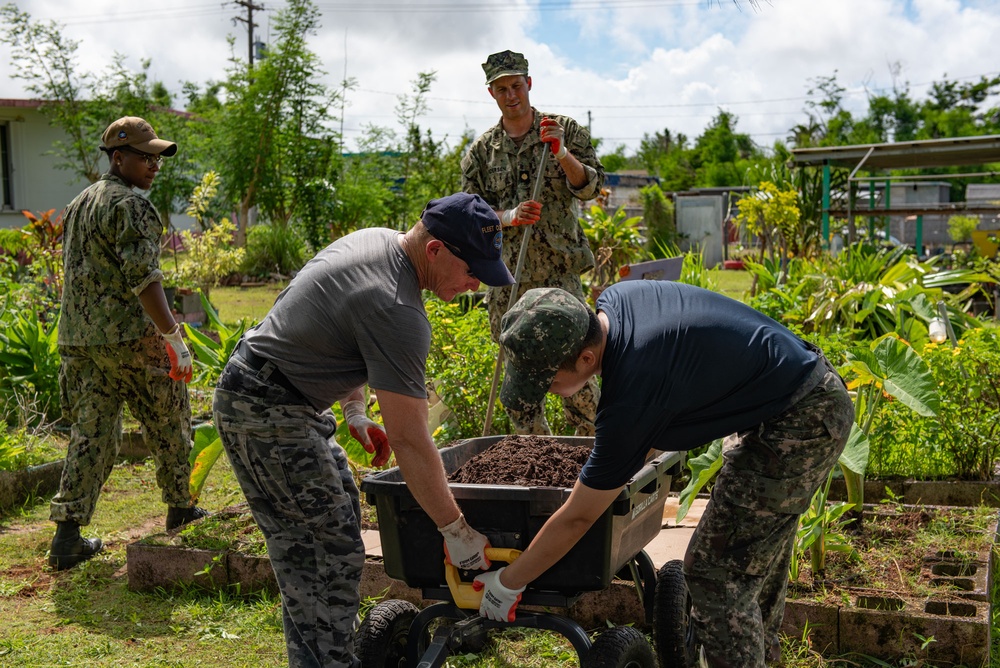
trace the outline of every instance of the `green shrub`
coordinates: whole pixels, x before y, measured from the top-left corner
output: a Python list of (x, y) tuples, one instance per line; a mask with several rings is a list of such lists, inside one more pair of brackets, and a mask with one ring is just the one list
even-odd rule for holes
[(290, 225), (260, 224), (249, 229), (245, 255), (240, 269), (243, 274), (256, 277), (268, 277), (272, 272), (288, 276), (302, 267), (307, 260), (308, 248), (303, 238), (296, 228)]
[(64, 450), (55, 444), (52, 438), (33, 435), (23, 427), (13, 430), (8, 430), (6, 422), (0, 421), (0, 471), (14, 471), (57, 460), (64, 456)]
[[(435, 391), (448, 408), (449, 412), (433, 436), (439, 444), (458, 439), (482, 436), (487, 406), (499, 348), (491, 339), (487, 312), (483, 306), (468, 309), (460, 302), (446, 303), (431, 297), (425, 305), (432, 328), (432, 342), (427, 364), (427, 381), (435, 386)], [(549, 394), (546, 398), (546, 417), (554, 434), (563, 434), (567, 428), (560, 397)], [(511, 434), (511, 424), (498, 398), (494, 406), (490, 434)]]
[(880, 477), (911, 477), (931, 479), (953, 476), (971, 480), (990, 480), (1000, 457), (1000, 367), (1000, 334), (995, 326), (966, 330), (956, 349), (949, 343), (927, 344), (921, 354), (931, 369), (942, 399), (937, 417), (918, 417), (892, 402), (886, 403), (872, 425), (870, 473)]
[(59, 396), (58, 374), (60, 363), (57, 342), (57, 316), (50, 322), (43, 321), (40, 316), (28, 311), (4, 311), (0, 316), (0, 418), (8, 423), (23, 426), (36, 426), (58, 420), (61, 414)]

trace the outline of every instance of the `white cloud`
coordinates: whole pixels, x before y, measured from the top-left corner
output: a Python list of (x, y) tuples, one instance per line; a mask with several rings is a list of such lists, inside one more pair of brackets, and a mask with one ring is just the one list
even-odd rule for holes
[[(569, 114), (586, 123), (589, 111), (593, 132), (609, 148), (621, 142), (634, 149), (642, 135), (667, 128), (696, 138), (721, 107), (737, 115), (740, 129), (767, 146), (804, 118), (805, 95), (817, 78), (836, 75), (846, 92), (843, 103), (856, 112), (864, 108), (865, 89), (882, 91), (909, 81), (913, 98), (922, 99), (930, 82), (998, 73), (993, 44), (1000, 31), (1000, 5), (984, 0), (762, 0), (756, 10), (743, 0), (739, 9), (729, 0), (647, 0), (619, 10), (612, 3), (578, 0), (569, 11), (539, 8), (537, 0), (519, 0), (504, 10), (481, 11), (486, 4), (444, 0), (432, 6), (452, 5), (450, 11), (429, 11), (427, 3), (386, 0), (378, 12), (346, 11), (363, 3), (320, 2), (323, 27), (310, 44), (323, 61), (327, 83), (336, 88), (346, 73), (357, 80), (358, 89), (349, 95), (343, 127), (349, 143), (369, 123), (396, 128), (394, 107), (420, 71), (438, 72), (430, 94), (431, 111), (419, 122), (438, 136), (456, 137), (467, 127), (479, 133), (500, 117), (484, 86), (481, 64), (489, 53), (509, 48), (524, 52), (531, 64), (533, 104), (541, 109)], [(232, 23), (240, 8), (213, 0), (150, 0), (129, 4), (107, 0), (21, 0), (20, 7), (37, 19), (55, 19), (65, 25), (65, 36), (80, 41), (79, 70), (97, 72), (108, 66), (115, 51), (126, 54), (128, 66), (138, 69), (143, 58), (151, 58), (151, 75), (179, 94), (181, 81), (205, 82), (224, 78), (230, 55), (226, 35), (235, 37), (235, 56), (243, 59), (247, 49), (245, 25)], [(0, 47), (0, 97), (25, 97), (21, 82), (10, 79), (9, 55)], [(270, 12), (284, 4), (262, 1), (269, 11), (255, 14), (260, 37), (268, 36)], [(900, 76), (894, 81), (891, 69), (898, 63)]]

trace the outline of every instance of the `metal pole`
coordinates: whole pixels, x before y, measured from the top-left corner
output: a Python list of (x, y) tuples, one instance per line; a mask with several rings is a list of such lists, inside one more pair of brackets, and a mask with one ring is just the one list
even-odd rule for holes
[[(516, 301), (520, 284), (520, 278), (529, 242), (534, 225), (523, 225), (521, 244), (519, 250), (515, 271), (513, 275), (515, 283), (512, 285), (507, 307), (504, 312), (509, 311)], [(502, 345), (499, 350), (492, 380), (483, 432), (483, 436), (488, 436), (492, 422), (493, 412), (504, 355)], [(540, 196), (546, 165), (550, 150), (547, 144), (543, 144), (543, 152), (536, 175), (531, 199), (537, 202)]]

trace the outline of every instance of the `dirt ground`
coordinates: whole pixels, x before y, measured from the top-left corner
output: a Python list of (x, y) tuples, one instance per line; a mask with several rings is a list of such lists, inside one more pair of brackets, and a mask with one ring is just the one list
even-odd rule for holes
[(591, 447), (568, 444), (549, 437), (533, 435), (527, 436), (510, 435), (506, 437), (469, 460), (450, 476), (449, 481), (458, 483), (492, 485), (573, 487), (590, 452)]
[(946, 507), (890, 506), (867, 512), (860, 531), (855, 528), (846, 532), (856, 552), (849, 554), (830, 550), (827, 554), (826, 572), (816, 578), (810, 570), (807, 553), (799, 578), (789, 586), (789, 595), (836, 599), (847, 588), (894, 593), (901, 596), (927, 595), (929, 591), (939, 597), (949, 594), (946, 586), (933, 586), (926, 559), (937, 560), (948, 554), (956, 555), (959, 563), (976, 561), (976, 555), (988, 554), (991, 532), (986, 527), (993, 517), (990, 510)]

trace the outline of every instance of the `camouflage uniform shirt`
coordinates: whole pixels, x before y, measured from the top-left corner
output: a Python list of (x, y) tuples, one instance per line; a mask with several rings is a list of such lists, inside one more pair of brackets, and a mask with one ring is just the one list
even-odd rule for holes
[[(534, 109), (534, 123), (519, 146), (510, 138), (500, 123), (487, 131), (474, 142), (462, 161), (462, 187), (465, 192), (481, 195), (495, 210), (513, 209), (522, 201), (530, 200), (541, 155), (550, 148), (540, 140), (540, 120), (547, 116), (558, 121), (565, 131), (564, 145), (586, 168), (588, 182), (582, 188), (573, 188), (558, 162), (551, 155), (547, 161), (544, 181), (539, 199), (542, 206), (541, 218), (534, 226), (521, 277), (521, 285), (528, 288), (544, 284), (552, 274), (581, 274), (594, 266), (594, 256), (578, 220), (579, 210), (576, 200), (590, 200), (598, 195), (604, 183), (605, 172), (591, 143), (589, 132), (570, 117), (541, 113)], [(523, 231), (516, 227), (504, 229), (503, 260), (513, 270), (516, 264)]]
[(65, 278), (58, 338), (59, 346), (93, 346), (133, 340), (156, 334), (155, 327), (144, 311), (137, 297), (149, 284), (163, 280), (159, 265), (159, 241), (164, 227), (153, 205), (116, 176), (104, 174), (101, 179), (80, 193), (69, 205), (64, 216), (65, 229), (63, 242)]

